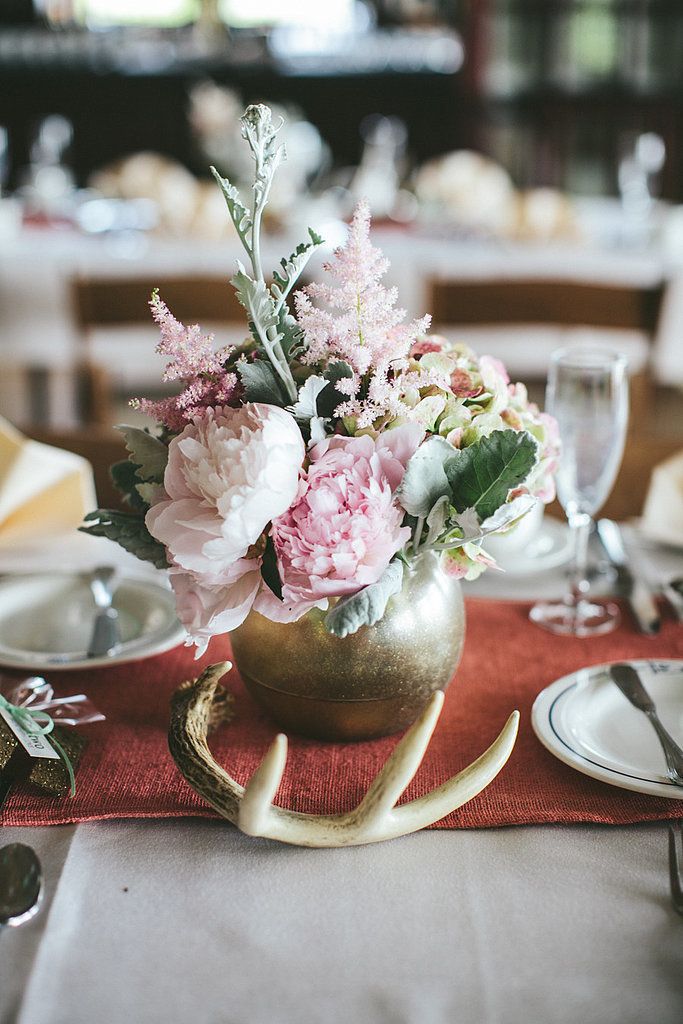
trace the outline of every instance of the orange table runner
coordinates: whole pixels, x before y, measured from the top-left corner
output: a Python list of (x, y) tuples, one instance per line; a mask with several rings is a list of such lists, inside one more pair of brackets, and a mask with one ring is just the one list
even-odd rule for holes
[[(621, 628), (611, 635), (590, 639), (554, 638), (527, 622), (528, 604), (470, 599), (467, 603), (467, 636), (462, 663), (449, 689), (442, 715), (423, 763), (405, 798), (420, 796), (471, 762), (493, 741), (513, 707), (521, 711), (520, 735), (510, 761), (494, 782), (475, 799), (434, 826), (438, 828), (488, 827), (514, 824), (593, 822), (619, 824), (681, 816), (682, 803), (626, 792), (588, 778), (556, 760), (534, 737), (529, 716), (534, 697), (549, 683), (580, 667), (629, 658), (683, 658), (683, 628), (665, 614), (661, 633), (653, 639), (636, 633), (626, 613)], [(194, 663), (191, 651), (182, 647), (153, 659), (101, 670), (54, 674), (51, 679), (59, 695), (85, 690), (108, 720), (83, 728), (90, 740), (77, 776), (77, 795), (72, 799), (50, 800), (20, 786), (6, 800), (0, 820), (4, 825), (42, 825), (112, 818), (215, 816), (213, 811), (186, 785), (169, 756), (166, 740), (170, 694), (182, 680), (194, 676), (208, 663), (231, 657), (228, 639), (214, 639), (205, 658)], [(299, 811), (332, 813), (349, 809), (358, 802), (397, 741), (392, 737), (359, 744), (325, 744), (290, 737), (289, 759), (277, 803)], [(256, 707), (233, 669), (226, 683), (236, 697), (236, 720), (211, 736), (213, 753), (236, 780), (244, 784), (260, 760), (277, 729)]]

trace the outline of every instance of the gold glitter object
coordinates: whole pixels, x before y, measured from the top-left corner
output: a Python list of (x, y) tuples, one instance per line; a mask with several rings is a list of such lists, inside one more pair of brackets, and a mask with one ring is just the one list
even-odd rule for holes
[[(70, 791), (69, 776), (63, 759), (41, 758), (32, 758), (27, 754), (22, 757), (23, 748), (5, 722), (0, 717), (0, 774), (7, 770), (17, 777), (17, 781), (25, 779), (34, 785), (46, 795), (54, 797), (65, 797)], [(70, 759), (75, 773), (87, 741), (73, 729), (65, 729), (57, 726), (47, 739), (54, 735)]]
[(324, 740), (349, 741), (367, 739), (400, 731), (415, 720), (436, 690), (447, 688), (459, 663), (465, 636), (465, 615), (460, 582), (444, 574), (434, 553), (425, 553), (405, 573), (402, 591), (392, 598), (381, 621), (342, 639), (327, 632), (324, 622), (325, 612), (314, 609), (295, 623), (275, 623), (252, 611), (243, 624), (231, 633), (232, 650), (241, 676), (252, 697), (287, 731)]

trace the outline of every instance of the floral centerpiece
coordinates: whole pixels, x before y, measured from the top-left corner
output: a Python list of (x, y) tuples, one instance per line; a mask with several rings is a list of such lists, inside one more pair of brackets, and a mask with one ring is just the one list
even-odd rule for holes
[(555, 422), (529, 403), (524, 385), (510, 383), (502, 363), (428, 333), (429, 316), (407, 323), (395, 290), (381, 284), (389, 263), (370, 241), (370, 215), (363, 202), (355, 210), (346, 242), (324, 266), (325, 279), (295, 290), (308, 259), (324, 242), (314, 231), (267, 278), (261, 259), (261, 222), (273, 177), (284, 155), (268, 107), (251, 105), (242, 117), (242, 133), (256, 164), (252, 200), (248, 208), (232, 184), (212, 169), (247, 257), (231, 280), (248, 320), (249, 336), (242, 345), (217, 349), (197, 325), (184, 327), (155, 293), (150, 302), (160, 332), (158, 351), (169, 358), (164, 380), (179, 382), (178, 394), (160, 401), (138, 400), (135, 404), (159, 423), (156, 431), (122, 427), (130, 457), (112, 468), (113, 479), (126, 498), (130, 511), (99, 510), (89, 516), (88, 532), (109, 537), (140, 557), (168, 569), (180, 619), (200, 653), (213, 635), (237, 629), (253, 611), (277, 623), (294, 623), (315, 609), (329, 633), (341, 638), (379, 622), (419, 558), (430, 551), (447, 577), (472, 579), (494, 562), (485, 551), (486, 536), (510, 528), (537, 501), (551, 501), (558, 446)]

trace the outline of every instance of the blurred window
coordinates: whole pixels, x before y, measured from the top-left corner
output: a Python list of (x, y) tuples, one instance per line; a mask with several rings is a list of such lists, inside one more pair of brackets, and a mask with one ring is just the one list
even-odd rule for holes
[(322, 27), (329, 30), (343, 31), (348, 30), (353, 26), (356, 0), (299, 0), (295, 3), (284, 3), (280, 0), (219, 0), (219, 10), (222, 20), (231, 26), (248, 27), (263, 25), (298, 25)]
[(200, 0), (76, 0), (75, 7), (78, 20), (94, 25), (124, 25), (129, 24), (156, 25), (162, 27), (173, 27), (187, 24), (194, 21), (198, 17), (201, 6)]
[[(276, 25), (321, 25), (330, 30), (342, 31), (350, 28), (354, 20), (355, 0), (299, 0), (295, 3), (285, 3), (281, 0), (211, 0), (207, 7), (217, 6), (219, 16), (226, 24), (237, 27), (250, 27)], [(201, 0), (74, 0), (77, 19), (92, 26), (139, 24), (173, 27), (187, 24), (199, 18), (202, 6)]]

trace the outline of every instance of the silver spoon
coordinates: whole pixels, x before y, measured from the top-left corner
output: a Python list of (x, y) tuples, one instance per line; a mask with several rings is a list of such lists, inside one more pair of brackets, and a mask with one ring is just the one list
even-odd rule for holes
[(92, 632), (87, 652), (88, 657), (98, 657), (114, 653), (120, 643), (120, 635), (117, 610), (112, 607), (116, 571), (113, 567), (103, 566), (97, 568), (86, 577), (98, 611), (93, 624)]
[(31, 919), (39, 910), (43, 889), (43, 881), (42, 868), (37, 855), (31, 847), (20, 843), (14, 843), (0, 847), (0, 929), (4, 926), (17, 927)]

